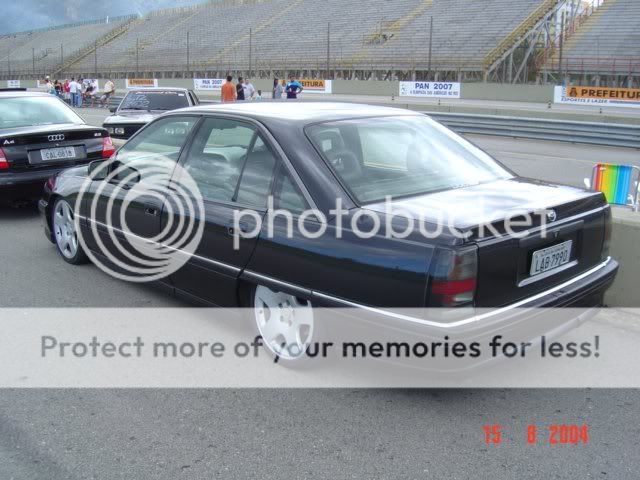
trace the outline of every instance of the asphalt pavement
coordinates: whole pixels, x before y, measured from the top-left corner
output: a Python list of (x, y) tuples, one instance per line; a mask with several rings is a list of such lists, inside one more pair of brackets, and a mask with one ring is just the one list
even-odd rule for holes
[[(639, 392), (635, 390), (458, 390), (0, 390), (0, 479), (225, 479), (270, 478), (465, 479), (559, 478), (638, 479), (638, 453), (640, 449)], [(183, 302), (143, 285), (134, 285), (113, 279), (92, 266), (73, 267), (64, 263), (43, 236), (41, 224), (34, 207), (12, 208), (0, 206), (0, 307), (159, 307), (186, 306)], [(580, 184), (592, 161), (632, 158), (632, 153), (620, 150), (483, 137), (474, 140), (523, 175)], [(527, 426), (532, 423), (542, 429), (555, 424), (588, 424), (591, 437), (586, 445), (527, 444)], [(484, 427), (499, 425), (503, 433), (500, 445), (486, 444)], [(105, 114), (87, 110), (82, 112), (88, 120)]]

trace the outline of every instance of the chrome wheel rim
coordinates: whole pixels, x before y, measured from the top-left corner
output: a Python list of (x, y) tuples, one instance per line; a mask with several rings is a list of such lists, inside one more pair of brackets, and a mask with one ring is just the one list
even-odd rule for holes
[(254, 301), (254, 310), (257, 326), (266, 347), (273, 353), (281, 358), (288, 360), (295, 360), (304, 356), (313, 338), (314, 322), (313, 310), (310, 302), (292, 295), (275, 291), (263, 286), (257, 286)]
[(55, 206), (53, 218), (53, 225), (57, 246), (64, 257), (71, 259), (75, 257), (78, 251), (78, 241), (73, 212), (69, 204), (65, 201), (61, 200)]

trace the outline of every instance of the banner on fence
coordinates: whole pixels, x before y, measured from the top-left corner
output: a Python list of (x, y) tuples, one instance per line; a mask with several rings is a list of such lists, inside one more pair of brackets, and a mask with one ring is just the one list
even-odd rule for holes
[(412, 82), (400, 82), (399, 89), (399, 95), (402, 97), (416, 97), (439, 98), (460, 98), (461, 94), (461, 84), (454, 82), (427, 82), (416, 81)]
[(564, 104), (592, 105), (640, 108), (640, 89), (617, 88), (584, 86), (567, 86), (569, 87), (556, 86), (554, 90), (554, 102)]
[(299, 81), (302, 85), (305, 93), (321, 93), (328, 94), (332, 93), (332, 80), (312, 79), (300, 79)]
[(126, 88), (128, 89), (133, 88), (156, 87), (158, 86), (158, 79), (126, 79)]
[(7, 88), (20, 88), (20, 80), (7, 80)]
[(226, 79), (194, 79), (194, 90), (199, 91), (221, 91), (222, 84), (226, 83)]

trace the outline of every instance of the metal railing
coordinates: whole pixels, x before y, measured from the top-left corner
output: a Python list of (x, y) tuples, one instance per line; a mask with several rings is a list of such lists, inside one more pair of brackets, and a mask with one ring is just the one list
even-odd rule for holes
[(640, 149), (640, 126), (631, 125), (544, 119), (472, 114), (425, 112), (434, 119), (442, 123), (458, 133), (465, 133), (512, 137), (599, 145), (634, 148)]

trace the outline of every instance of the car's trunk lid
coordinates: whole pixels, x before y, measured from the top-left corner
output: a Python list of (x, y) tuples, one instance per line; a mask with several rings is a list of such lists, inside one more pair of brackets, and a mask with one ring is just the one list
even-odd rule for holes
[[(102, 138), (108, 136), (105, 129), (88, 125), (66, 124), (24, 127), (7, 130), (0, 137), (0, 145), (9, 164), (11, 171), (22, 171), (42, 169), (54, 166), (71, 166), (91, 160), (102, 156)], [(49, 153), (43, 154), (43, 150)], [(73, 150), (64, 150), (69, 148)]]
[[(478, 245), (478, 274), (475, 304), (482, 307), (497, 307), (518, 301), (555, 286), (595, 266), (602, 261), (602, 249), (604, 238), (606, 203), (602, 194), (571, 187), (548, 184), (540, 181), (516, 178), (393, 201), (388, 208), (383, 202), (365, 207), (383, 213), (390, 211), (429, 223), (445, 225), (445, 232), (449, 231), (460, 238), (459, 243)], [(548, 257), (554, 258), (547, 266), (548, 270), (539, 268), (532, 275), (532, 263), (544, 261)], [(530, 218), (531, 223), (523, 223)]]

